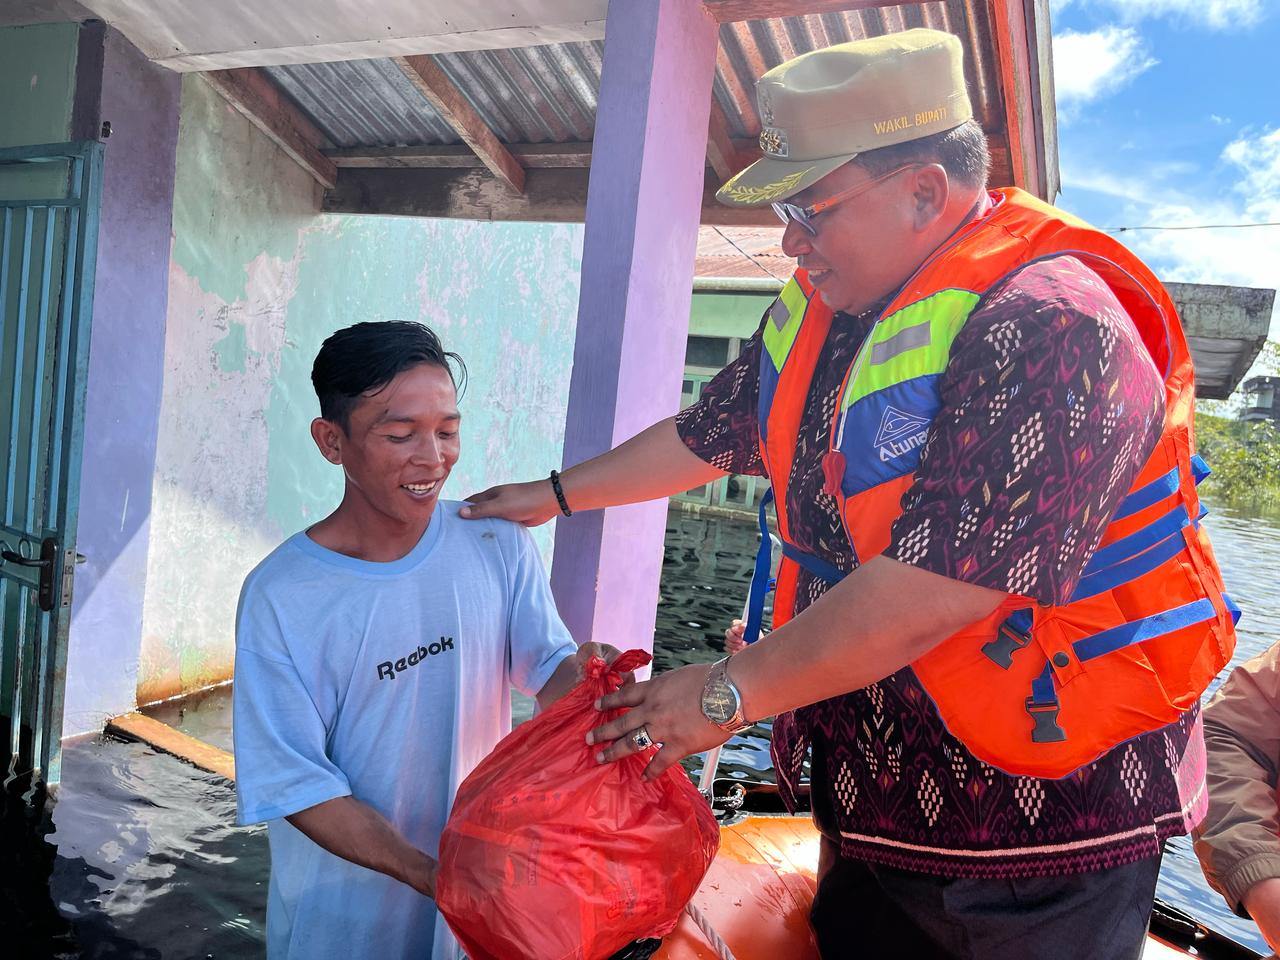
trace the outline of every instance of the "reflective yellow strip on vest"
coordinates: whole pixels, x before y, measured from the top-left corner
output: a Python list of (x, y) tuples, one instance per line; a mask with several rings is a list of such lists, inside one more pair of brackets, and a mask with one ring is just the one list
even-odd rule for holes
[(769, 318), (764, 327), (762, 339), (776, 370), (780, 372), (796, 339), (808, 302), (801, 288), (793, 276), (784, 287), (769, 312)]
[(878, 322), (859, 353), (857, 370), (851, 378), (841, 405), (842, 412), (862, 398), (898, 383), (924, 376), (942, 373), (947, 364), (952, 343), (980, 298), (975, 292), (954, 289), (941, 291), (928, 298), (909, 305)]

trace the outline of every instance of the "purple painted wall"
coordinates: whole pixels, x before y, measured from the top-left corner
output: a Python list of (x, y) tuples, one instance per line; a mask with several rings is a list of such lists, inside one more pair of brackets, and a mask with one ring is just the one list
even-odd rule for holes
[[(89, 559), (77, 569), (66, 684), (64, 737), (101, 729), (104, 720), (135, 707), (157, 433), (162, 388), (175, 163), (181, 83), (179, 75), (150, 63), (116, 31), (108, 29), (101, 38), (101, 68), (82, 52), (77, 73), (78, 103), (93, 102), (94, 85), (100, 85), (100, 121), (110, 121), (113, 133), (107, 142), (86, 406), (86, 424), (77, 549)], [(100, 125), (87, 117), (88, 130)]]
[[(564, 465), (571, 465), (601, 453), (676, 412), (679, 402), (702, 192), (717, 28), (701, 4), (680, 0), (629, 0), (610, 4), (587, 209), (575, 355), (568, 410)], [(665, 500), (558, 520), (552, 582), (559, 608), (578, 643), (596, 638), (621, 647), (652, 648), (667, 506)]]

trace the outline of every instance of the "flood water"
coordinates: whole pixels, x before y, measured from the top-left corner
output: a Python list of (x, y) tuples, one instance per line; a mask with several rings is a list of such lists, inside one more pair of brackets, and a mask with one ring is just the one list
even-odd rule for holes
[[(234, 791), (228, 783), (142, 745), (92, 738), (65, 744), (61, 787), (49, 837), (21, 858), (9, 855), (6, 862), (23, 861), (19, 891), (8, 889), (17, 875), (6, 877), (1, 899), (14, 905), (22, 924), (6, 941), (22, 960), (50, 957), (127, 958), (141, 960), (260, 957), (263, 949), (268, 861), (264, 827), (234, 827)], [(669, 516), (655, 654), (657, 670), (721, 657), (724, 625), (741, 613), (757, 539), (753, 523), (695, 516), (673, 510)], [(1244, 611), (1236, 661), (1250, 658), (1280, 636), (1280, 612), (1273, 572), (1280, 569), (1280, 522), (1216, 511), (1207, 520), (1231, 592)], [(1220, 898), (1206, 888), (1188, 841), (1178, 839), (1165, 857), (1158, 895), (1213, 928), (1261, 951), (1265, 948), (1252, 925), (1229, 914)], [(225, 744), (230, 739), (226, 690), (184, 705), (169, 705), (163, 717), (212, 742)], [(721, 758), (720, 775), (771, 780), (766, 723), (729, 742)]]

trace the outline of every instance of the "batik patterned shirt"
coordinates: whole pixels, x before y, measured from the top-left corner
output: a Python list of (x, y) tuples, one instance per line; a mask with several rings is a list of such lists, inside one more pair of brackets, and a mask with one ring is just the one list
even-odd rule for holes
[[(939, 386), (942, 406), (931, 428), (886, 556), (950, 578), (1055, 604), (1067, 600), (1103, 531), (1160, 436), (1164, 410), (1163, 384), (1130, 318), (1100, 278), (1075, 258), (1063, 256), (1028, 265), (988, 290), (956, 338)], [(948, 730), (909, 667), (868, 687), (777, 717), (773, 730), (774, 761), (785, 796), (792, 797), (810, 744), (815, 818), (824, 833), (839, 841), (846, 856), (936, 875), (987, 878), (1052, 875), (1109, 868), (1156, 855), (1167, 837), (1184, 833), (1204, 812), (1203, 742), (1198, 710), (1190, 710), (1178, 723), (1129, 741), (1061, 781), (1007, 775), (978, 760)], [(843, 377), (884, 303), (859, 316), (837, 314), (822, 350), (804, 410), (786, 498), (795, 545), (846, 572), (856, 565), (834, 498), (823, 491), (822, 461)], [(759, 329), (741, 353), (675, 421), (682, 440), (699, 457), (731, 473), (767, 475), (758, 450), (758, 374), (761, 346)], [(800, 570), (796, 614), (824, 594), (828, 583)]]

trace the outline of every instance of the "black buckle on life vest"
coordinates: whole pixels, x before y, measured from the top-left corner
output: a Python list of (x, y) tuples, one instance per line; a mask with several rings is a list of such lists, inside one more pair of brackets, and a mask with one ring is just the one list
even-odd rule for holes
[(995, 638), (983, 645), (981, 651), (994, 663), (1004, 669), (1009, 669), (1012, 665), (1012, 659), (1015, 652), (1024, 648), (1031, 640), (1030, 633), (1015, 629), (1007, 620), (999, 628)]
[(1025, 703), (1026, 711), (1035, 724), (1031, 736), (1032, 742), (1041, 743), (1061, 742), (1067, 739), (1065, 732), (1057, 721), (1059, 710), (1059, 703), (1055, 700), (1047, 702), (1036, 702), (1033, 697), (1027, 697)]

